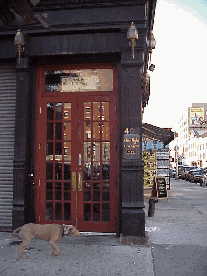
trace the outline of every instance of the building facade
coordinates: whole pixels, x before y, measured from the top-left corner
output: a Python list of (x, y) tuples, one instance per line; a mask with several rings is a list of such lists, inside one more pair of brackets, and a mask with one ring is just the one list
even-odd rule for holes
[(187, 109), (183, 114), (178, 123), (178, 127), (176, 131), (177, 135), (174, 141), (170, 144), (170, 148), (171, 152), (170, 154), (172, 159), (171, 165), (176, 168), (176, 162), (182, 165), (186, 165), (202, 167), (207, 167), (207, 139), (206, 141), (207, 133), (207, 103), (193, 103), (192, 106)]
[[(156, 0), (122, 1), (81, 0), (43, 1), (12, 1), (7, 4), (1, 3), (0, 26), (0, 94), (1, 98), (0, 115), (1, 122), (0, 131), (1, 158), (0, 163), (0, 229), (9, 231), (29, 222), (43, 223), (75, 224), (80, 231), (114, 232), (125, 235), (145, 235), (145, 223), (143, 191), (142, 130), (142, 112), (149, 98), (149, 80), (147, 73), (150, 52), (146, 45), (152, 31), (156, 4)], [(134, 45), (127, 34), (132, 21), (138, 30), (138, 38), (133, 52)], [(19, 27), (24, 37), (19, 45), (14, 39)]]

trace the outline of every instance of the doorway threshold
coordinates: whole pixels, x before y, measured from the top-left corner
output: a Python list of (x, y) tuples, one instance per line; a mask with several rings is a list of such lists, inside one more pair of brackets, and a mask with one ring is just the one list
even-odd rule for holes
[(96, 232), (80, 232), (82, 236), (116, 236), (116, 233), (110, 233)]

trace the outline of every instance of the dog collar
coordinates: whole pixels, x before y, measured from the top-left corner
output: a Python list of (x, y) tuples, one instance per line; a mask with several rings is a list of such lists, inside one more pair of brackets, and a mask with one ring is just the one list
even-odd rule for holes
[(62, 237), (66, 236), (65, 235), (65, 224), (63, 224), (62, 227)]
[(62, 227), (62, 237), (66, 235), (67, 235), (70, 230), (68, 226), (67, 229), (65, 224), (63, 224)]

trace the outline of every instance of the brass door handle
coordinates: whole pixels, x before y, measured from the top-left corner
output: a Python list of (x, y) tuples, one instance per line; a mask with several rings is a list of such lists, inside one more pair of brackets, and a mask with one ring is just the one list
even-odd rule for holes
[(76, 172), (72, 172), (72, 191), (76, 191)]
[(81, 191), (82, 191), (82, 172), (78, 172), (78, 190)]

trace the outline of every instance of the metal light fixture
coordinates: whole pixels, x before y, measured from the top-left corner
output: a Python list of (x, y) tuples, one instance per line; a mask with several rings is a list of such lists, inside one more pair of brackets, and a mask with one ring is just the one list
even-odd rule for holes
[(19, 30), (21, 29), (18, 29), (16, 34), (15, 36), (14, 43), (17, 48), (18, 48), (19, 56), (19, 63), (20, 65), (21, 53), (22, 52), (24, 51), (24, 46), (25, 42), (23, 33)]
[(146, 138), (143, 140), (144, 146), (145, 151), (148, 143), (148, 142)]
[(127, 37), (130, 41), (129, 44), (131, 45), (132, 49), (132, 56), (134, 60), (134, 48), (136, 44), (136, 40), (138, 40), (138, 32), (134, 23), (132, 22), (130, 27), (127, 32)]
[(150, 36), (148, 38), (146, 42), (147, 47), (149, 51), (149, 53), (152, 53), (152, 50), (155, 49), (156, 43), (156, 41), (152, 32), (150, 32)]
[[(155, 49), (156, 41), (152, 32), (150, 32), (150, 34), (146, 42), (147, 48), (148, 48), (149, 56), (149, 63), (151, 63), (151, 58), (152, 50)], [(155, 65), (154, 64), (150, 64), (149, 69), (152, 73), (153, 72), (155, 68)]]
[(155, 150), (156, 148), (157, 142), (154, 138), (153, 140), (153, 145)]

